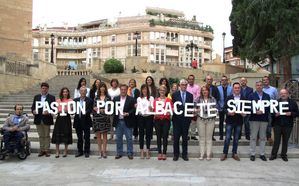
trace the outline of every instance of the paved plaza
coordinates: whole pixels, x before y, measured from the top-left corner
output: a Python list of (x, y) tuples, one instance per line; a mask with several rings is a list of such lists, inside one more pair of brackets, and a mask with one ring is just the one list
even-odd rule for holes
[(258, 159), (254, 163), (243, 157), (239, 163), (230, 158), (222, 163), (217, 157), (211, 161), (201, 161), (192, 157), (189, 162), (185, 162), (181, 159), (177, 162), (173, 162), (170, 157), (165, 161), (159, 161), (155, 158), (148, 160), (142, 160), (136, 157), (134, 160), (128, 160), (127, 156), (119, 160), (115, 160), (113, 156), (109, 156), (108, 159), (100, 159), (96, 156), (92, 156), (88, 159), (82, 157), (76, 158), (72, 155), (65, 158), (56, 159), (53, 154), (50, 158), (43, 157), (38, 159), (36, 154), (32, 154), (27, 160), (21, 161), (15, 158), (10, 158), (0, 162), (0, 181), (2, 186), (7, 185), (75, 185), (81, 186), (98, 185), (190, 185), (285, 185), (299, 185), (299, 159), (289, 159), (289, 162), (284, 162), (280, 159), (264, 162)]

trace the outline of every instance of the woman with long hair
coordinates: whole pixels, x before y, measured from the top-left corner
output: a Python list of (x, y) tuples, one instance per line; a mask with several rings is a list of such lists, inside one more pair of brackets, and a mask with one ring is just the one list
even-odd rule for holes
[[(108, 89), (108, 95), (110, 96), (111, 100), (113, 100), (115, 96), (116, 97), (120, 95), (120, 92), (119, 83), (118, 79), (111, 79), (110, 84), (111, 88)], [(113, 140), (114, 138), (114, 128), (112, 122), (113, 124), (113, 116), (110, 116), (111, 125), (109, 126), (111, 126), (110, 131), (110, 140)]]
[(97, 139), (98, 146), (100, 158), (107, 158), (107, 136), (108, 132), (110, 129), (111, 122), (110, 121), (110, 115), (105, 114), (105, 110), (104, 107), (97, 108), (97, 101), (102, 101), (106, 103), (107, 101), (111, 101), (111, 99), (108, 93), (107, 87), (105, 83), (100, 83), (98, 91), (97, 96), (94, 101), (93, 123), (93, 129), (96, 135)]
[[(140, 97), (137, 98), (138, 116), (139, 137), (140, 153), (141, 160), (142, 159), (144, 159), (144, 152), (146, 153), (146, 159), (150, 159), (150, 153), (151, 133), (152, 123), (153, 119), (153, 115), (150, 115), (149, 112), (153, 111), (153, 103), (154, 99), (153, 97), (149, 95), (149, 90), (147, 84), (142, 84), (141, 89)], [(146, 151), (144, 151), (144, 133), (146, 135), (145, 140), (146, 138)]]
[(166, 97), (169, 97), (170, 95), (170, 86), (169, 82), (167, 78), (164, 77), (160, 79), (159, 82), (160, 87), (161, 85), (165, 85), (167, 89), (166, 93)]
[(149, 87), (150, 96), (154, 97), (155, 99), (158, 95), (157, 88), (156, 88), (154, 80), (152, 76), (147, 76), (145, 80), (145, 84)]
[(78, 83), (77, 87), (74, 92), (74, 97), (72, 98), (76, 98), (80, 97), (80, 88), (83, 86), (85, 86), (87, 90), (86, 98), (87, 97), (89, 97), (90, 91), (89, 87), (88, 89), (87, 86), (87, 82), (85, 78), (81, 78)]
[[(66, 103), (71, 102), (69, 89), (65, 87), (63, 87), (60, 92), (59, 97), (60, 98), (55, 101), (59, 104), (58, 111), (58, 115), (56, 119), (52, 136), (51, 142), (56, 145), (56, 158), (59, 158), (59, 153), (60, 155), (59, 149), (59, 145), (61, 144), (65, 144), (64, 154), (63, 157), (66, 157), (68, 153), (68, 145), (73, 143), (72, 142), (72, 127), (71, 118), (70, 114), (68, 114), (67, 106), (66, 105), (63, 109), (60, 103)], [(63, 112), (67, 114), (64, 115), (60, 114)]]
[(90, 90), (90, 97), (93, 101), (97, 96), (97, 92), (99, 88), (99, 86), (101, 82), (101, 80), (100, 79), (96, 79), (93, 84)]

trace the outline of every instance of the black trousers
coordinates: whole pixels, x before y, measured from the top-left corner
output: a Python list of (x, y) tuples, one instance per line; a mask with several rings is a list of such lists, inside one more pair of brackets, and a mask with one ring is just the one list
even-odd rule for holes
[(134, 118), (135, 124), (133, 130), (133, 135), (136, 139), (137, 138), (139, 133), (138, 130), (139, 129), (138, 122), (138, 117), (136, 117)]
[(174, 155), (175, 157), (179, 157), (180, 153), (180, 146), (179, 148), (180, 137), (182, 137), (182, 157), (187, 157), (188, 153), (188, 133), (190, 125), (190, 123), (187, 123), (173, 122), (173, 132), (174, 142), (173, 146), (174, 150)]
[(168, 140), (169, 131), (170, 127), (170, 121), (165, 119), (161, 120), (155, 120), (155, 128), (157, 137), (157, 141), (158, 153), (161, 154), (162, 152), (162, 138), (163, 140), (163, 154), (166, 154), (167, 150)]
[(144, 134), (146, 137), (145, 136), (146, 142), (146, 148), (149, 149), (150, 149), (151, 139), (151, 133), (153, 118), (152, 116), (145, 116), (147, 117), (142, 116), (138, 116), (139, 135), (139, 141), (140, 149), (143, 149), (144, 147)]
[(224, 124), (225, 112), (224, 111), (220, 111), (219, 114), (219, 136), (223, 138), (224, 132), (223, 133), (224, 129)]
[(276, 157), (278, 152), (281, 141), (281, 137), (282, 139), (282, 144), (281, 153), (281, 157), (287, 157), (288, 143), (288, 141), (290, 137), (291, 132), (293, 127), (283, 126), (276, 125), (275, 127), (274, 125), (274, 143), (272, 149), (271, 155), (275, 157)]
[[(90, 153), (90, 127), (78, 125), (75, 129), (76, 130), (77, 138), (78, 136), (77, 148), (79, 153)], [(83, 138), (84, 140), (84, 152), (83, 149)]]

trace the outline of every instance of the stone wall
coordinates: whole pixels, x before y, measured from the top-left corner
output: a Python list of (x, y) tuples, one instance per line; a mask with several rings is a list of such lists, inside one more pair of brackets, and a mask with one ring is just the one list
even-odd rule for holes
[(228, 64), (216, 63), (212, 63), (210, 64), (203, 64), (202, 69), (206, 71), (211, 71), (216, 72), (227, 75), (229, 74), (233, 74), (243, 72), (243, 68), (237, 66), (233, 66)]
[(246, 84), (249, 86), (255, 88), (255, 83), (258, 81), (262, 80), (263, 77), (269, 75), (269, 73), (235, 73), (237, 74), (232, 74), (230, 75), (230, 79), (232, 83), (235, 82), (239, 82), (242, 77), (248, 78), (247, 79), (248, 83)]
[(12, 54), (28, 60), (29, 62), (32, 57), (32, 49), (31, 45), (32, 31), (32, 0), (0, 0), (0, 56), (4, 56)]

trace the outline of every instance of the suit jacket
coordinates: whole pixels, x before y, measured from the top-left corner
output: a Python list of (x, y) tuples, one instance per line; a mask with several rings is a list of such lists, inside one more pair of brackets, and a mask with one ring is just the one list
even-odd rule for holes
[[(191, 121), (192, 117), (185, 117), (184, 114), (185, 106), (183, 105), (177, 105), (177, 110), (178, 112), (183, 111), (183, 114), (178, 115), (174, 113), (172, 119), (175, 124), (176, 122), (180, 124), (180, 123), (184, 124), (185, 123), (189, 124)], [(183, 103), (181, 95), (181, 91), (176, 91), (176, 92), (172, 94), (172, 100), (173, 104), (178, 101)], [(187, 91), (186, 92), (185, 103), (193, 103), (193, 95)]]
[(253, 88), (247, 86), (243, 91), (243, 88), (241, 88), (241, 95), (243, 95), (247, 100), (249, 98), (250, 94), (254, 93), (253, 92)]
[[(126, 96), (125, 104), (124, 105), (123, 112), (125, 112), (129, 113), (129, 116), (124, 117), (124, 119), (125, 123), (128, 128), (133, 128), (135, 125), (136, 120), (135, 119), (135, 105), (136, 101), (133, 97), (129, 96)], [(113, 122), (113, 126), (117, 127), (117, 125), (119, 121), (119, 114), (120, 114), (119, 112), (117, 116), (116, 114), (114, 116)], [(120, 102), (120, 96), (118, 96), (113, 99), (114, 102)], [(116, 110), (115, 108), (115, 112), (113, 113), (116, 113)]]
[[(93, 106), (94, 102), (91, 98), (87, 97), (86, 97), (84, 101), (85, 101), (86, 107), (86, 113), (83, 115), (82, 113), (80, 118), (80, 115), (76, 113), (74, 117), (74, 122), (73, 127), (75, 128), (80, 127), (84, 128), (86, 127), (90, 128), (92, 125), (92, 123), (91, 114), (93, 110)], [(80, 104), (80, 97), (73, 99), (77, 104)]]
[[(43, 113), (43, 108), (39, 108), (38, 111), (39, 112), (35, 115), (34, 116), (34, 124), (41, 124), (42, 121), (45, 125), (52, 125), (54, 124), (53, 120), (53, 116), (51, 114), (45, 115), (41, 114)], [(38, 94), (34, 96), (33, 103), (31, 108), (32, 114), (36, 107), (36, 103), (37, 101), (41, 101), (41, 94)], [(52, 102), (55, 102), (55, 97), (53, 95), (49, 94), (47, 94), (45, 102), (46, 101), (47, 103), (48, 101), (49, 107)]]
[[(269, 120), (269, 118), (270, 108), (268, 107), (265, 108), (265, 113), (260, 115), (257, 114), (253, 114), (253, 112), (250, 116), (249, 121), (259, 121), (268, 122)], [(250, 95), (248, 99), (248, 100), (253, 101), (253, 100), (258, 101), (259, 99), (258, 93), (256, 91)], [(264, 92), (263, 91), (262, 100), (270, 100), (270, 96), (266, 93)], [(251, 109), (252, 111), (254, 110), (252, 109)]]
[(210, 88), (210, 95), (216, 99), (217, 103), (219, 102), (220, 98), (219, 92), (217, 87), (213, 85), (211, 85)]
[[(222, 110), (225, 104), (226, 99), (225, 101), (224, 96), (223, 87), (224, 86), (220, 85), (216, 88), (218, 88), (219, 95), (219, 99), (218, 104), (219, 110)], [(232, 87), (229, 85), (228, 84), (226, 91), (226, 93), (227, 97), (231, 95), (232, 93)]]
[[(224, 109), (226, 113), (226, 122), (227, 124), (242, 125), (243, 123), (243, 116), (240, 114), (236, 114), (233, 116), (228, 115), (228, 110), (227, 112), (228, 106), (228, 104), (227, 104), (229, 100), (233, 100), (234, 99), (234, 95), (233, 94), (229, 96), (228, 96), (225, 102)], [(246, 100), (246, 98), (241, 95), (240, 100)]]
[[(298, 105), (297, 104), (295, 101), (289, 98), (287, 101), (288, 103), (288, 110), (284, 111), (287, 112), (291, 112), (291, 116), (281, 115), (277, 117), (275, 117), (275, 113), (271, 116), (273, 116), (272, 122), (273, 126), (279, 125), (280, 126), (293, 127), (294, 122), (294, 118), (299, 117)], [(279, 98), (278, 102), (282, 102), (281, 98), (280, 100)], [(278, 110), (278, 107), (277, 108)]]

